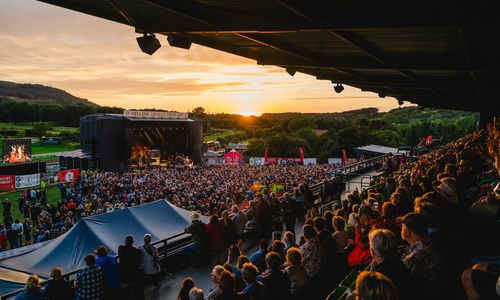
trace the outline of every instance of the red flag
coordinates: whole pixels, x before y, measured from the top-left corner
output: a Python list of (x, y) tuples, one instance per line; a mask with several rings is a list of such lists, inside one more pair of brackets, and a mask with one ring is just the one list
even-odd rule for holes
[(268, 148), (266, 148), (265, 153), (264, 162), (267, 163), (268, 159)]
[(300, 162), (303, 162), (304, 161), (304, 157), (303, 150), (302, 148), (299, 148), (300, 156)]
[(343, 162), (347, 162), (347, 159), (345, 150), (343, 148), (342, 152), (343, 158)]
[(15, 190), (15, 176), (13, 175), (0, 175), (0, 190)]
[(64, 183), (69, 182), (73, 182), (79, 175), (79, 169), (71, 169), (69, 170), (63, 170), (59, 171), (59, 182)]

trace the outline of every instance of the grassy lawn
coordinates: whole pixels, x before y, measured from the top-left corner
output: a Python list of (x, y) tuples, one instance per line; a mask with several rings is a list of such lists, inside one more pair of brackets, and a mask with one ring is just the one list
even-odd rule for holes
[[(0, 129), (3, 130), (21, 130), (32, 129), (34, 125), (21, 125), (10, 123), (0, 123)], [(73, 127), (55, 126), (52, 130), (48, 131), (52, 133), (53, 133), (65, 131), (76, 131), (80, 129), (76, 127)]]
[(38, 154), (51, 153), (69, 151), (70, 151), (81, 148), (79, 143), (70, 143), (57, 145), (45, 145), (41, 143), (35, 142), (37, 143), (32, 143), (32, 154)]
[[(222, 138), (235, 134), (239, 134), (244, 132), (243, 130), (239, 130), (221, 129), (213, 129), (209, 131), (208, 132), (209, 136), (204, 136), (204, 142), (208, 141), (212, 141), (217, 139), (218, 138)], [(214, 132), (213, 133), (213, 134), (210, 133)]]
[[(18, 208), (18, 203), (17, 201), (19, 197), (24, 191), (14, 191), (12, 192), (0, 192), (0, 197), (3, 203), (5, 198), (9, 198), (9, 202), (13, 203), (12, 204), (12, 210), (13, 214), (12, 215), (14, 220), (16, 219), (23, 220), (23, 216), (20, 212)], [(59, 188), (57, 184), (46, 187), (47, 200), (49, 204), (54, 204), (55, 206), (60, 197), (60, 193)], [(3, 219), (1, 221), (3, 224)]]

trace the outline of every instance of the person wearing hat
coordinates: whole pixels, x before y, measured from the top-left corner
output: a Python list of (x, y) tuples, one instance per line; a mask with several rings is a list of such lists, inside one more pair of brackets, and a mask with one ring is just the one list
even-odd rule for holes
[(196, 211), (192, 211), (190, 217), (192, 221), (190, 225), (183, 230), (187, 233), (189, 233), (192, 235), (193, 243), (183, 247), (182, 252), (188, 257), (189, 261), (193, 263), (193, 267), (200, 267), (200, 261), (196, 258), (192, 252), (207, 249), (209, 246), (209, 240), (208, 236), (206, 232), (206, 225), (200, 218), (200, 214)]
[(96, 261), (96, 265), (100, 267), (104, 273), (104, 284), (105, 282), (104, 290), (106, 293), (117, 288), (121, 285), (116, 260), (113, 256), (108, 255), (109, 250), (104, 245), (100, 245), (99, 248), (94, 250), (94, 252), (97, 256)]
[(85, 267), (80, 270), (76, 276), (76, 279), (74, 283), (76, 290), (75, 297), (76, 295), (76, 300), (88, 300), (86, 299), (98, 300), (102, 298), (103, 292), (103, 288), (104, 272), (100, 267), (96, 265), (96, 257), (92, 254), (87, 254), (84, 259), (85, 263)]
[(416, 213), (408, 213), (402, 218), (398, 218), (398, 222), (401, 222), (402, 228), (401, 235), (403, 239), (407, 241), (409, 245), (404, 251), (401, 259), (406, 266), (419, 282), (422, 286), (422, 290), (430, 296), (434, 295), (442, 286), (444, 268), (443, 261), (443, 255), (440, 249), (432, 240), (429, 236), (428, 229), (428, 225), (426, 219), (423, 215)]

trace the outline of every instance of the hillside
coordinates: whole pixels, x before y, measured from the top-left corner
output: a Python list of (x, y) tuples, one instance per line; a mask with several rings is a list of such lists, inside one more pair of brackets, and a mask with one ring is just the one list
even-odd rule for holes
[(0, 99), (11, 99), (9, 100), (28, 102), (34, 104), (43, 104), (48, 103), (68, 105), (83, 105), (98, 106), (98, 105), (85, 99), (74, 96), (63, 90), (38, 84), (21, 84), (10, 82), (0, 81)]

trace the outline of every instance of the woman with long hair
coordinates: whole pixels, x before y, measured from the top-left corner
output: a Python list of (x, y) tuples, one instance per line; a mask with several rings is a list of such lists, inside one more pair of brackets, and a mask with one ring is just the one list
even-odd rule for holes
[(41, 285), (39, 285), (39, 277), (35, 274), (33, 274), (28, 277), (25, 287), (22, 292), (18, 294), (15, 298), (15, 300), (44, 300), (46, 296), (45, 291), (41, 289)]
[(194, 287), (196, 287), (194, 280), (190, 277), (186, 277), (182, 282), (181, 287), (179, 291), (177, 296), (177, 300), (190, 300), (189, 295), (190, 290)]

